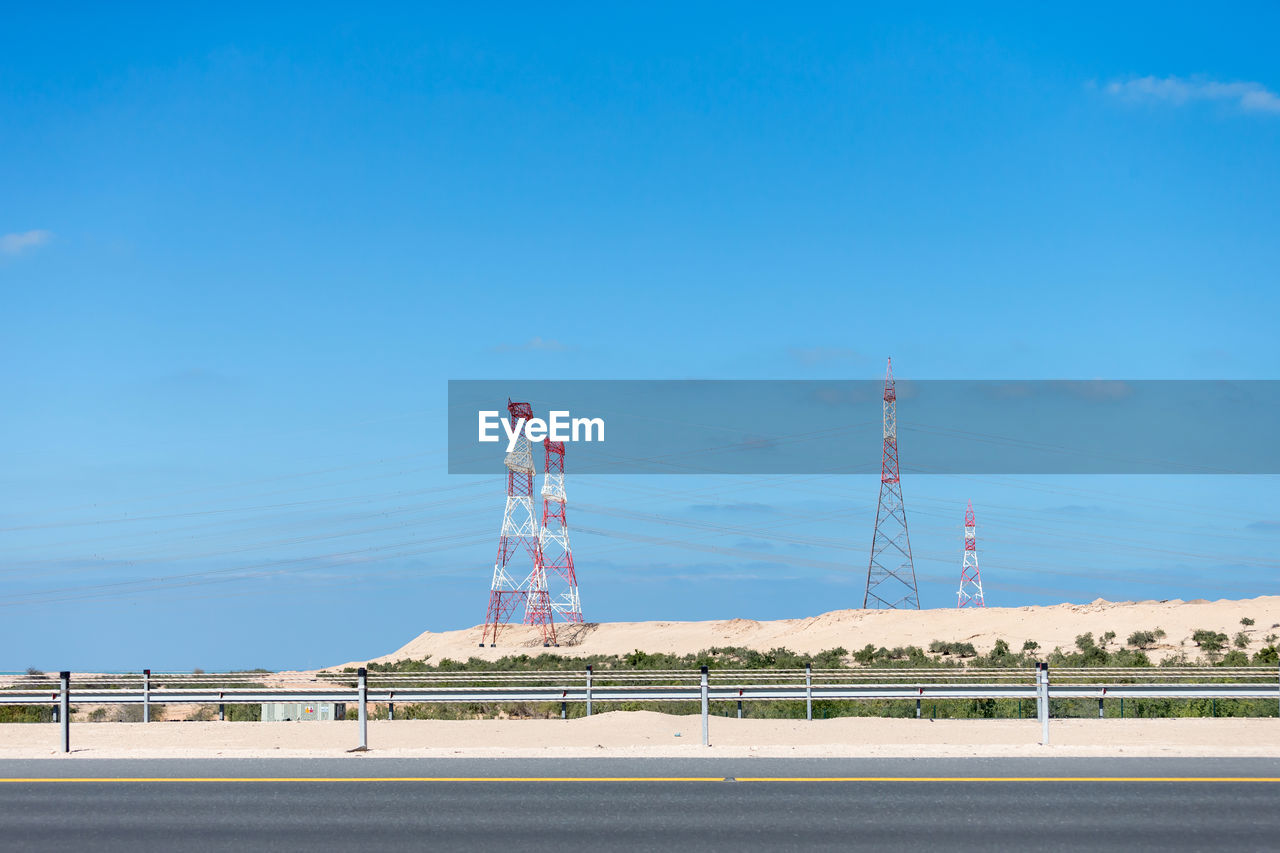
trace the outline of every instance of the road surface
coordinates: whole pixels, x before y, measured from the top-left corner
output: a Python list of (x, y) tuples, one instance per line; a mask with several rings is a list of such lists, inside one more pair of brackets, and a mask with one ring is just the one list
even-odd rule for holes
[(1280, 761), (1273, 759), (741, 759), (354, 759), (56, 760), (0, 761), (0, 846), (7, 850), (393, 850), (406, 848), (448, 850), (848, 850), (852, 848), (982, 850), (1017, 847), (1038, 850), (1275, 849), (1280, 843)]

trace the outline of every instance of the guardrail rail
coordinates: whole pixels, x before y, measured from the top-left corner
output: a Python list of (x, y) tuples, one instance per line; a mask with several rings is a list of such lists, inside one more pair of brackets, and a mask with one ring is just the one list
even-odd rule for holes
[(917, 717), (923, 699), (1033, 699), (1042, 725), (1042, 743), (1048, 743), (1049, 702), (1054, 699), (1098, 699), (1101, 717), (1103, 699), (1280, 699), (1280, 670), (1258, 667), (1059, 668), (1050, 679), (1048, 664), (1040, 663), (1035, 670), (1000, 668), (787, 669), (595, 670), (590, 666), (581, 671), (371, 673), (364, 667), (355, 672), (277, 673), (268, 672), (200, 673), (161, 672), (73, 674), (0, 674), (0, 705), (53, 705), (62, 730), (63, 751), (70, 751), (70, 703), (143, 706), (143, 721), (149, 721), (151, 704), (234, 704), (335, 702), (358, 705), (359, 749), (367, 749), (367, 704), (561, 702), (562, 716), (569, 703), (584, 704), (588, 716), (597, 702), (636, 703), (666, 701), (700, 702), (703, 720), (703, 745), (708, 745), (709, 702), (737, 701), (740, 718), (743, 702), (805, 700), (807, 719), (812, 719), (813, 700), (915, 700)]

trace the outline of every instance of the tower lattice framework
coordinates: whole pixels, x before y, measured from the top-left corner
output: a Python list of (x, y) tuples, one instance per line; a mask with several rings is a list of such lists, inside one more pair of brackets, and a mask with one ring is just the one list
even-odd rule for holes
[(976, 543), (976, 522), (971, 500), (967, 504), (965, 516), (965, 540), (957, 607), (985, 607)]
[(543, 503), (542, 523), (539, 532), (539, 543), (544, 575), (556, 582), (557, 587), (564, 587), (549, 600), (552, 611), (567, 623), (580, 623), (584, 621), (566, 518), (565, 463), (565, 446), (563, 442), (553, 442), (549, 438), (544, 440), (545, 457), (543, 486), (541, 492)]
[[(539, 533), (533, 503), (534, 466), (530, 444), (523, 431), (524, 423), (533, 417), (530, 403), (509, 401), (507, 406), (513, 431), (520, 430), (515, 445), (503, 460), (507, 471), (507, 492), (498, 550), (493, 572), (487, 612), (480, 645), (495, 645), (501, 626), (508, 624), (519, 606), (525, 604), (524, 623), (541, 626), (544, 645), (555, 644), (555, 632), (545, 574), (540, 551)], [(527, 576), (519, 567), (527, 556), (530, 567)]]
[(896, 389), (890, 358), (887, 367), (883, 398), (883, 440), (881, 484), (863, 608), (919, 609), (920, 605), (900, 481), (896, 418)]

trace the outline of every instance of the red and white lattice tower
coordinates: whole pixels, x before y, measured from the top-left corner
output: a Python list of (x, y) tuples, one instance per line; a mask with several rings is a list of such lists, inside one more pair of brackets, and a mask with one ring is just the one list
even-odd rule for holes
[(920, 608), (918, 592), (899, 477), (899, 464), (896, 428), (896, 390), (890, 358), (887, 368), (883, 398), (883, 443), (881, 484), (863, 608)]
[(972, 502), (969, 500), (965, 515), (965, 542), (957, 607), (985, 607), (976, 544), (976, 525)]
[(544, 440), (545, 454), (544, 481), (541, 493), (543, 500), (542, 524), (539, 533), (539, 543), (544, 575), (550, 575), (556, 582), (557, 587), (563, 586), (565, 590), (551, 598), (550, 607), (564, 622), (583, 623), (583, 616), (566, 519), (566, 496), (564, 478), (565, 446), (563, 442), (553, 442), (549, 438)]
[[(555, 638), (545, 573), (542, 569), (538, 532), (533, 505), (533, 489), (534, 467), (530, 445), (522, 427), (533, 416), (530, 404), (509, 401), (507, 406), (513, 432), (519, 430), (516, 443), (505, 459), (507, 474), (507, 493), (498, 551), (493, 573), (488, 608), (480, 645), (495, 645), (501, 625), (509, 624), (516, 609), (521, 603), (525, 604), (525, 623), (541, 625), (544, 645), (552, 644)], [(518, 567), (527, 555), (530, 567), (528, 576)]]

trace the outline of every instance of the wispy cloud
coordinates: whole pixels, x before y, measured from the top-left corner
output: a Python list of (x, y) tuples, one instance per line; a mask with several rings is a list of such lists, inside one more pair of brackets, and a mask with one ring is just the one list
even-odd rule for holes
[(11, 233), (0, 236), (0, 254), (17, 255), (29, 249), (43, 245), (49, 242), (53, 236), (52, 232), (45, 230), (30, 230), (22, 233)]
[(1223, 82), (1197, 77), (1189, 78), (1147, 76), (1109, 82), (1104, 89), (1110, 95), (1132, 102), (1160, 102), (1178, 105), (1199, 101), (1215, 101), (1232, 103), (1245, 112), (1280, 114), (1280, 96), (1260, 83), (1251, 81)]
[(537, 351), (560, 352), (568, 351), (570, 347), (562, 342), (552, 339), (547, 339), (536, 336), (521, 344), (502, 344), (494, 347), (494, 351), (499, 352), (526, 351)]

